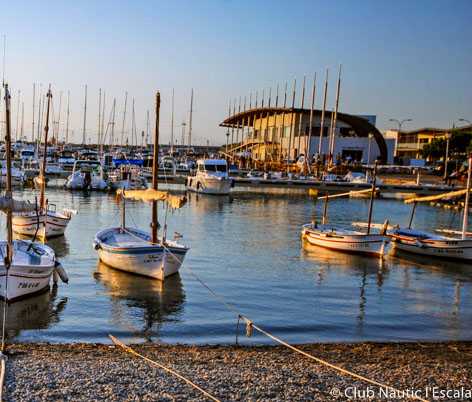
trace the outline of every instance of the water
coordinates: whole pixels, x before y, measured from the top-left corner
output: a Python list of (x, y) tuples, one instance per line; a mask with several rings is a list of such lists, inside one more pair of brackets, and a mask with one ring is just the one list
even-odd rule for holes
[[(50, 190), (48, 194), (50, 203), (80, 211), (70, 223), (65, 237), (50, 242), (71, 278), (69, 285), (60, 285), (57, 291), (12, 304), (9, 309), (7, 324), (9, 338), (18, 341), (79, 342), (108, 342), (107, 335), (111, 333), (129, 342), (206, 343), (234, 343), (237, 317), (212, 297), (190, 273), (189, 268), (229, 302), (265, 329), (293, 343), (350, 341), (470, 340), (472, 324), (472, 270), (470, 265), (401, 256), (387, 259), (383, 264), (375, 258), (346, 255), (317, 248), (303, 248), (299, 236), (301, 225), (310, 221), (314, 210), (313, 201), (299, 193), (274, 192), (269, 194), (239, 192), (230, 197), (190, 196), (189, 204), (169, 217), (170, 230), (184, 234), (183, 241), (191, 247), (180, 274), (163, 283), (121, 272), (99, 264), (91, 243), (97, 230), (119, 224), (119, 206), (113, 195), (95, 193), (87, 194)], [(347, 225), (352, 221), (366, 221), (368, 205), (367, 200), (340, 199), (329, 203), (331, 221)], [(417, 228), (460, 227), (461, 216), (453, 212), (421, 205), (417, 209), (415, 224)], [(407, 224), (410, 207), (398, 201), (379, 200), (375, 205), (374, 222), (383, 222), (387, 216), (392, 222)], [(141, 202), (127, 202), (128, 224), (145, 228), (149, 226), (150, 208)], [(255, 334), (253, 338), (239, 337), (243, 343), (269, 343), (268, 339)], [(31, 192), (16, 194), (31, 198)], [(320, 213), (323, 207), (319, 204), (315, 210)]]

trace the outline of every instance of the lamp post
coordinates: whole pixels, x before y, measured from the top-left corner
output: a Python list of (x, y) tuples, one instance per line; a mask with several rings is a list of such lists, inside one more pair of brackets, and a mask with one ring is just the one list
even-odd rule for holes
[(370, 132), (368, 135), (368, 152), (367, 163), (368, 167), (370, 165), (371, 153), (371, 144), (373, 136), (372, 132), (371, 134)]
[(446, 183), (447, 180), (447, 171), (448, 165), (449, 149), (450, 139), (452, 138), (452, 134), (453, 133), (449, 132), (445, 134), (446, 140), (446, 150), (444, 168), (444, 176), (443, 178)]
[(397, 155), (397, 149), (398, 138), (400, 134), (402, 129), (402, 125), (407, 122), (411, 122), (412, 120), (411, 118), (400, 120), (391, 118), (389, 121), (394, 122), (398, 124), (398, 131), (395, 146), (395, 155)]

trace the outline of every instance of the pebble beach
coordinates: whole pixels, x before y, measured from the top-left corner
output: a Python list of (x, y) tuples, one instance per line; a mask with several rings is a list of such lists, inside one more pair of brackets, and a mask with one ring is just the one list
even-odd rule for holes
[[(100, 344), (13, 344), (8, 346), (4, 398), (8, 401), (163, 401), (208, 400), (205, 396), (181, 380), (116, 346)], [(280, 346), (196, 346), (142, 344), (133, 346), (134, 350), (184, 375), (220, 400), (229, 401), (325, 401), (348, 400), (346, 393), (375, 387), (344, 375)], [(299, 346), (302, 350), (329, 362), (400, 390), (420, 390), (424, 398), (426, 388), (462, 390), (472, 387), (472, 342), (449, 342), (445, 343), (373, 343), (351, 344), (316, 344)], [(450, 397), (443, 400), (464, 400), (460, 398)], [(407, 400), (395, 396), (389, 400)]]

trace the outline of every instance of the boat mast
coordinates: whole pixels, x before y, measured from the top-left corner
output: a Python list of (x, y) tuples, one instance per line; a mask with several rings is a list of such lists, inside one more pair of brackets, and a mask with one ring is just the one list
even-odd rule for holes
[[(5, 100), (5, 119), (6, 129), (5, 138), (6, 160), (6, 166), (7, 170), (6, 175), (6, 198), (11, 199), (12, 197), (12, 185), (11, 168), (12, 164), (11, 157), (11, 124), (10, 120), (11, 116), (10, 105), (10, 94), (8, 88), (8, 84), (4, 84)], [(6, 213), (7, 217), (6, 225), (7, 227), (7, 254), (4, 268), (9, 269), (13, 258), (13, 249), (12, 245), (13, 241), (12, 220), (12, 210), (8, 209)]]
[(190, 110), (189, 121), (188, 140), (188, 144), (189, 148), (191, 146), (192, 136), (192, 126), (193, 108), (193, 104), (194, 92), (192, 87), (191, 91)]
[(372, 217), (374, 199), (375, 195), (376, 185), (377, 163), (377, 160), (374, 166), (372, 182), (372, 186), (371, 190), (369, 208), (368, 217), (367, 234), (369, 235), (370, 233)]
[(36, 86), (34, 82), (33, 85), (33, 94), (32, 113), (32, 137), (31, 139), (34, 144), (35, 138), (34, 132), (35, 130), (35, 108), (35, 104)]
[(467, 189), (465, 200), (463, 217), (462, 236), (462, 240), (466, 239), (467, 230), (468, 224), (468, 217), (470, 197), (471, 186), (472, 166), (472, 152), (470, 155), (469, 153), (468, 164)]
[[(156, 92), (155, 127), (154, 139), (153, 160), (152, 189), (158, 191), (158, 166), (159, 144), (159, 126), (160, 104), (160, 91)], [(151, 225), (152, 237), (151, 239), (152, 243), (157, 243), (158, 239), (158, 215), (157, 202), (155, 199), (152, 203), (152, 220)]]
[(121, 140), (120, 145), (123, 146), (124, 136), (125, 127), (126, 115), (127, 104), (128, 92), (125, 92), (125, 96), (124, 107), (122, 125), (121, 136)]
[(86, 123), (87, 105), (87, 85), (85, 85), (85, 94), (84, 105), (84, 109), (83, 128), (83, 132), (82, 145), (85, 145), (86, 143)]
[[(171, 115), (171, 155), (173, 155), (174, 151), (174, 87), (172, 90), (172, 96)], [(147, 119), (147, 131), (149, 131), (149, 114), (148, 112)]]
[(322, 144), (323, 140), (324, 128), (325, 116), (327, 99), (328, 81), (329, 70), (327, 68), (326, 73), (324, 88), (324, 91), (323, 104), (321, 116), (320, 127), (320, 131), (318, 149), (319, 158), (321, 158), (323, 149)]
[(67, 102), (67, 109), (66, 128), (65, 141), (66, 145), (68, 143), (69, 131), (70, 110), (70, 92), (68, 89)]
[(44, 130), (44, 152), (42, 164), (40, 172), (40, 186), (41, 184), (40, 193), (40, 199), (39, 204), (41, 209), (44, 211), (46, 206), (45, 199), (45, 191), (46, 181), (45, 174), (47, 159), (47, 148), (48, 138), (49, 122), (50, 104), (52, 96), (50, 86), (47, 95), (46, 95), (48, 99), (47, 103), (46, 120)]

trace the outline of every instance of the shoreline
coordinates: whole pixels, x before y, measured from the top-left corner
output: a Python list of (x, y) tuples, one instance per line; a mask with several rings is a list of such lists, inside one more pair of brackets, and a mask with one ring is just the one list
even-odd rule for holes
[[(207, 400), (204, 396), (177, 378), (114, 345), (100, 344), (84, 344), (15, 343), (6, 345), (8, 356), (4, 394), (7, 401), (68, 400), (79, 401), (84, 400), (138, 400), (143, 401), (164, 400)], [(321, 401), (348, 400), (344, 394), (333, 396), (333, 388), (345, 392), (353, 389), (378, 391), (375, 387), (315, 362), (282, 346), (263, 345), (257, 346), (237, 345), (167, 345), (143, 343), (128, 345), (138, 352), (182, 374), (221, 400), (301, 401), (314, 400)], [(301, 349), (326, 361), (400, 390), (418, 390), (424, 396), (427, 388), (466, 390), (472, 388), (472, 341), (455, 342), (333, 343), (296, 345)]]

